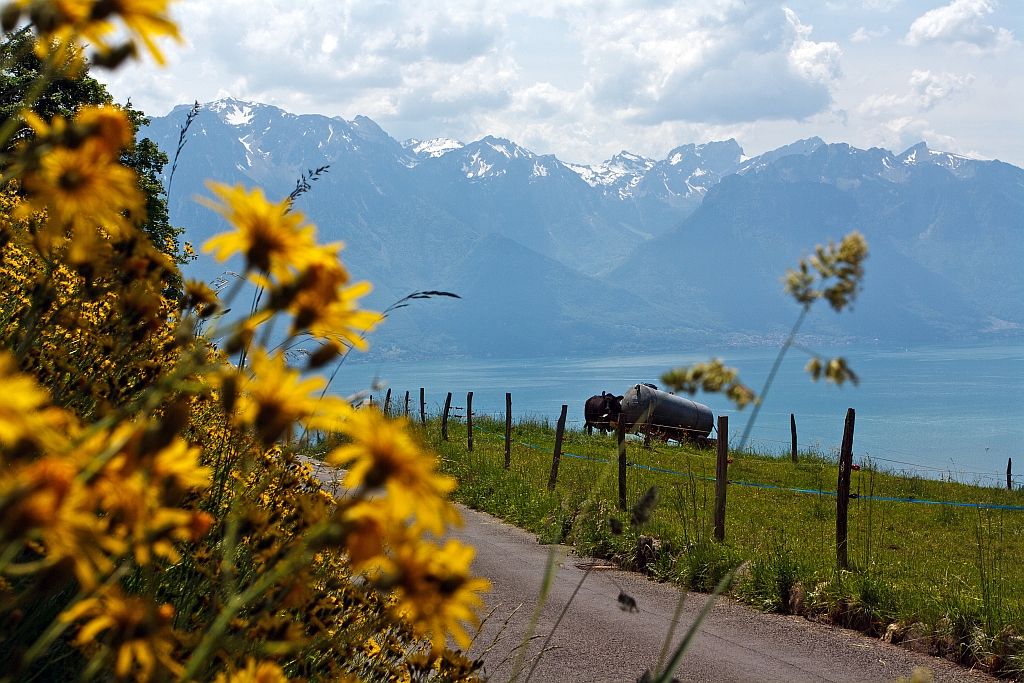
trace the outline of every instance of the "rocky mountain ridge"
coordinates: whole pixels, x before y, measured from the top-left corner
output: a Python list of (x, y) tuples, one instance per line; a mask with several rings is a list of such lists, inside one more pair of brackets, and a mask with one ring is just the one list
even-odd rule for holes
[[(490, 136), (467, 143), (445, 139), (396, 141), (370, 119), (291, 114), (271, 106), (231, 99), (202, 105), (187, 135), (169, 197), (172, 218), (197, 245), (223, 228), (218, 216), (192, 201), (195, 194), (206, 194), (204, 179), (263, 186), (271, 198), (287, 196), (303, 172), (329, 165), (298, 203), (326, 239), (346, 241), (345, 259), (356, 275), (376, 283), (371, 304), (381, 308), (416, 289), (458, 289), (464, 300), (427, 304), (394, 317), (377, 336), (376, 353), (392, 357), (456, 355), (636, 352), (774, 339), (792, 320), (796, 306), (782, 297), (777, 279), (806, 249), (856, 228), (865, 233), (872, 247), (864, 298), (855, 315), (809, 321), (807, 331), (823, 339), (890, 342), (988, 338), (1018, 334), (1024, 323), (1019, 263), (1024, 262), (1024, 170), (996, 161), (981, 161), (917, 146), (898, 154), (879, 148), (864, 150), (811, 138), (747, 159), (736, 140), (679, 146), (659, 161), (624, 151), (599, 165), (578, 165), (530, 151), (512, 141)], [(188, 107), (180, 107), (142, 131), (173, 157)], [(192, 273), (210, 279), (224, 269), (204, 258), (192, 266)], [(522, 332), (494, 335), (497, 314)]]

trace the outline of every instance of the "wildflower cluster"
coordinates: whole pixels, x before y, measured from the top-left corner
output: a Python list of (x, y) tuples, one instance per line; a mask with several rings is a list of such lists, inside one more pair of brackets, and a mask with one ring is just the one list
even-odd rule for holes
[(692, 366), (676, 368), (662, 375), (662, 381), (675, 391), (684, 391), (692, 396), (699, 389), (709, 393), (721, 392), (741, 410), (756, 399), (754, 392), (738, 380), (738, 370), (724, 366), (722, 359), (713, 359), (707, 363), (698, 363)]
[[(143, 230), (151, 212), (167, 210), (151, 181), (124, 165), (134, 152), (138, 114), (129, 108), (82, 103), (69, 112), (49, 115), (37, 100), (53, 79), (81, 76), (83, 43), (98, 50), (92, 61), (113, 68), (141, 46), (161, 62), (157, 39), (178, 36), (164, 0), (15, 0), (0, 15), (5, 33), (30, 40), (41, 69), (15, 112), (0, 127), (0, 397), (0, 681), (37, 678), (243, 682), (294, 680), (471, 680), (480, 664), (446, 647), (450, 640), (465, 648), (487, 583), (469, 572), (474, 550), (455, 541), (437, 542), (460, 517), (446, 498), (455, 481), (440, 475), (415, 426), (325, 394), (326, 382), (314, 372), (352, 349), (361, 349), (382, 316), (359, 307), (370, 285), (354, 283), (339, 257), (343, 245), (317, 243), (316, 230), (287, 200), (273, 203), (259, 190), (211, 183), (206, 204), (226, 217), (230, 229), (204, 245), (219, 260), (244, 259), (244, 272), (224, 295), (201, 282), (181, 283), (177, 264), (189, 256)], [(347, 467), (342, 491), (327, 491), (305, 452), (312, 437), (324, 438), (326, 464)], [(229, 314), (248, 293), (253, 296), (245, 314)]]
[[(868, 255), (868, 244), (859, 232), (853, 231), (842, 239), (838, 246), (830, 240), (828, 246), (817, 245), (813, 254), (807, 258), (801, 258), (797, 270), (787, 268), (786, 276), (782, 279), (784, 290), (802, 305), (805, 314), (816, 300), (823, 297), (837, 313), (852, 306), (861, 288), (864, 271), (863, 264)], [(830, 382), (841, 385), (848, 381), (856, 385), (860, 379), (849, 367), (845, 358), (824, 359), (812, 352), (812, 358), (805, 368), (815, 382), (823, 376)]]
[(827, 248), (821, 245), (816, 246), (815, 253), (808, 258), (801, 258), (797, 270), (787, 268), (786, 276), (782, 279), (785, 291), (806, 308), (819, 298), (825, 298), (837, 313), (854, 303), (861, 286), (861, 282), (864, 272), (863, 263), (868, 254), (867, 242), (859, 232), (854, 231), (842, 239), (838, 247), (831, 240)]

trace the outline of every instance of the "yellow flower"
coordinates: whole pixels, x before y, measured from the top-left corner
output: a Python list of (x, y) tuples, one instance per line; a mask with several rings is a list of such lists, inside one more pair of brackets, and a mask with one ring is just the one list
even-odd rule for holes
[(88, 19), (94, 4), (92, 0), (17, 0), (14, 5), (24, 10), (28, 10), (29, 16), (35, 23), (39, 31), (45, 34), (51, 34), (63, 27), (68, 27), (81, 24)]
[(74, 122), (85, 129), (90, 131), (92, 135), (90, 139), (95, 141), (101, 153), (105, 153), (112, 159), (116, 159), (120, 152), (132, 143), (132, 131), (125, 112), (121, 109), (111, 106), (86, 106), (81, 108), (75, 116)]
[(214, 683), (288, 683), (288, 679), (279, 665), (269, 661), (262, 661), (258, 663), (250, 657), (245, 668), (236, 670), (228, 674), (222, 672), (217, 675)]
[(462, 623), (480, 624), (475, 609), (484, 605), (478, 593), (490, 590), (490, 584), (486, 579), (471, 577), (468, 572), (476, 549), (454, 540), (449, 541), (441, 548), (419, 539), (399, 544), (394, 550), (394, 562), (399, 575), (397, 589), (400, 614), (410, 621), (417, 633), (429, 637), (436, 647), (443, 647), (447, 635), (451, 635), (462, 648), (469, 647), (470, 639)]
[(41, 539), (47, 559), (55, 564), (67, 558), (71, 560), (78, 582), (87, 588), (95, 585), (97, 573), (111, 572), (113, 565), (105, 553), (123, 551), (124, 546), (104, 536), (99, 521), (94, 512), (95, 504), (90, 491), (75, 479), (81, 470), (72, 458), (49, 455), (6, 472), (0, 479), (0, 530), (5, 541)]
[(339, 430), (351, 440), (350, 444), (340, 447), (329, 454), (327, 460), (329, 464), (349, 466), (343, 485), (353, 490), (362, 487), (373, 490), (383, 487), (388, 491), (388, 502), (394, 509), (396, 518), (403, 519), (415, 514), (419, 524), (437, 534), (443, 533), (445, 521), (456, 522), (459, 516), (444, 498), (456, 485), (456, 480), (436, 473), (436, 459), (417, 445), (406, 429), (407, 420), (388, 420), (377, 410), (371, 408), (351, 412), (340, 425)]
[(286, 303), (288, 311), (294, 315), (293, 332), (306, 328), (319, 317), (325, 309), (337, 300), (339, 291), (348, 283), (350, 276), (338, 257), (341, 244), (319, 248), (302, 273), (292, 282), (281, 283), (281, 299), (291, 299)]
[(105, 37), (118, 29), (113, 20), (119, 17), (130, 37), (129, 42), (134, 49), (135, 40), (141, 40), (158, 63), (164, 65), (163, 56), (153, 39), (165, 36), (180, 40), (176, 25), (169, 19), (168, 10), (169, 0), (17, 0), (14, 5), (27, 11), (41, 35), (35, 50), (40, 58), (45, 58), (54, 46), (63, 53), (76, 33), (105, 53), (111, 51)]
[(232, 187), (210, 181), (207, 186), (219, 198), (219, 202), (201, 197), (197, 200), (221, 214), (235, 227), (236, 231), (217, 235), (205, 242), (204, 251), (213, 253), (218, 260), (225, 261), (238, 252), (246, 256), (248, 269), (254, 268), (282, 277), (287, 277), (293, 269), (300, 269), (317, 256), (313, 226), (303, 224), (303, 216), (297, 212), (289, 212), (290, 204), (286, 201), (274, 204), (267, 201), (261, 189), (257, 188), (248, 193), (242, 185)]
[(0, 351), (0, 386), (4, 387), (0, 395), (0, 443), (9, 446), (13, 446), (23, 439), (53, 447), (58, 439), (51, 426), (56, 413), (55, 409), (47, 410), (49, 395), (37, 385), (33, 378), (19, 371), (15, 360), (10, 354)]
[(130, 676), (143, 683), (151, 678), (158, 663), (176, 676), (184, 671), (173, 655), (177, 640), (170, 625), (174, 612), (170, 605), (157, 605), (140, 597), (126, 596), (117, 588), (109, 588), (96, 597), (85, 599), (62, 614), (59, 619), (64, 622), (87, 620), (78, 633), (74, 644), (83, 648), (103, 634), (113, 660), (115, 676), (121, 680)]
[(33, 213), (45, 209), (54, 239), (60, 239), (68, 227), (75, 229), (76, 239), (90, 239), (98, 227), (109, 235), (120, 235), (128, 229), (123, 212), (135, 219), (141, 219), (145, 214), (143, 198), (138, 188), (135, 173), (118, 163), (107, 154), (104, 142), (89, 139), (77, 148), (57, 147), (42, 156), (38, 168), (24, 176), (24, 186), (29, 200), (18, 207), (15, 216), (22, 219), (31, 218)]
[(324, 309), (310, 326), (309, 331), (315, 337), (331, 341), (341, 342), (361, 350), (366, 350), (365, 333), (372, 331), (384, 318), (381, 314), (370, 311), (360, 310), (356, 300), (370, 292), (372, 288), (369, 282), (361, 282), (339, 291), (336, 300)]
[(173, 499), (188, 490), (207, 488), (211, 483), (212, 469), (199, 465), (199, 459), (202, 448), (191, 446), (180, 437), (175, 437), (171, 444), (156, 454), (153, 464), (153, 477), (156, 484), (164, 491), (164, 500)]
[(378, 500), (368, 500), (358, 502), (344, 510), (340, 515), (345, 535), (345, 549), (354, 572), (360, 572), (374, 561), (383, 559), (388, 535), (401, 527), (402, 520), (393, 518), (391, 507)]
[(321, 401), (319, 394), (326, 382), (320, 377), (301, 378), (299, 371), (288, 368), (283, 355), (268, 356), (261, 350), (256, 350), (251, 360), (252, 377), (245, 382), (243, 394), (240, 398), (238, 418), (242, 423), (253, 425), (258, 438), (266, 444), (272, 443), (282, 436), (288, 434), (296, 423), (304, 423), (312, 427), (330, 423), (330, 419), (346, 408), (346, 404), (335, 397), (325, 396)]
[(55, 457), (44, 457), (5, 477), (0, 488), (0, 499), (4, 500), (0, 512), (0, 525), (7, 536), (14, 536), (53, 523), (73, 486), (78, 470), (73, 463), (66, 459)]
[(165, 61), (161, 52), (154, 42), (155, 37), (170, 37), (180, 42), (180, 37), (175, 23), (170, 20), (168, 10), (169, 0), (101, 0), (94, 5), (92, 12), (92, 20), (83, 31), (83, 37), (108, 50), (102, 37), (117, 29), (111, 22), (112, 17), (120, 18), (133, 40), (137, 39), (142, 41), (159, 65), (164, 65)]

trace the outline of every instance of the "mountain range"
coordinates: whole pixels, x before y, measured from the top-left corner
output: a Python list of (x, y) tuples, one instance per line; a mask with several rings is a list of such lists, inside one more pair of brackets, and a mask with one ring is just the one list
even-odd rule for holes
[[(466, 144), (446, 139), (396, 141), (370, 119), (291, 114), (269, 105), (226, 99), (202, 105), (186, 134), (169, 190), (171, 218), (197, 246), (226, 227), (219, 215), (194, 202), (194, 196), (208, 194), (204, 180), (262, 186), (271, 199), (286, 197), (303, 174), (327, 166), (295, 204), (318, 228), (321, 241), (345, 241), (344, 259), (354, 276), (375, 283), (367, 304), (380, 310), (414, 290), (437, 289), (455, 292), (463, 298), (423, 301), (395, 312), (372, 340), (372, 358), (610, 354), (777, 343), (796, 319), (800, 308), (783, 294), (778, 279), (805, 251), (857, 228), (871, 245), (863, 292), (852, 311), (834, 315), (823, 303), (808, 319), (803, 332), (817, 343), (877, 343), (885, 345), (1020, 338), (1024, 329), (1024, 170), (1002, 162), (977, 160), (916, 145), (900, 154), (877, 148), (865, 150), (810, 138), (749, 159), (735, 140), (677, 146), (660, 161), (624, 151), (601, 164), (581, 165), (534, 153), (509, 140), (489, 136)], [(179, 107), (142, 130), (173, 159), (189, 107)], [(187, 267), (188, 275), (213, 280), (226, 269), (203, 256)]]

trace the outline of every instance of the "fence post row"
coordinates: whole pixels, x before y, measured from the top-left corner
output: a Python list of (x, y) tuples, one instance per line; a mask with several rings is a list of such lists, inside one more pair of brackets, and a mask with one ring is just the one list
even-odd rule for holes
[(467, 395), (467, 405), (466, 409), (467, 425), (467, 445), (469, 453), (473, 451), (473, 432), (472, 409), (472, 401), (473, 393), (471, 390)]
[(625, 510), (627, 505), (626, 486), (626, 468), (627, 464), (626, 459), (625, 419), (621, 414), (617, 419), (618, 466), (618, 484), (619, 504), (620, 510)]
[(1006, 480), (1007, 490), (1012, 490), (1012, 474), (1011, 470), (1012, 462), (1012, 458), (1008, 458), (1008, 461), (1006, 473)]
[(563, 404), (561, 410), (560, 416), (556, 428), (555, 443), (553, 451), (553, 457), (552, 466), (549, 478), (548, 487), (549, 490), (554, 490), (557, 480), (565, 424), (567, 412), (567, 405)]
[(791, 424), (792, 446), (792, 459), (793, 463), (798, 463), (797, 440), (797, 431), (795, 419), (795, 414), (791, 414)]
[(847, 413), (840, 456), (837, 489), (836, 547), (838, 568), (843, 569), (848, 569), (847, 537), (848, 531), (848, 509), (852, 462), (852, 454), (855, 420), (855, 412), (853, 408), (849, 408)]
[(388, 388), (386, 394), (385, 400), (384, 402), (382, 411), (384, 415), (389, 415), (391, 396), (391, 388)]
[(447, 431), (449, 413), (451, 405), (452, 393), (448, 391), (443, 410), (441, 426), (442, 438), (444, 441), (448, 441), (448, 429)]
[(426, 424), (425, 405), (425, 388), (420, 387), (420, 407), (421, 425), (425, 428)]
[(512, 393), (506, 392), (506, 404), (505, 446), (505, 457), (504, 466), (506, 470), (510, 469), (511, 453), (512, 408)]
[(717, 454), (716, 465), (714, 517), (713, 521), (715, 538), (720, 542), (724, 542), (725, 532), (725, 523), (728, 457), (728, 416), (719, 414), (717, 429)]
[(404, 416), (408, 419), (410, 412), (410, 392), (406, 390), (405, 399), (405, 403)]

